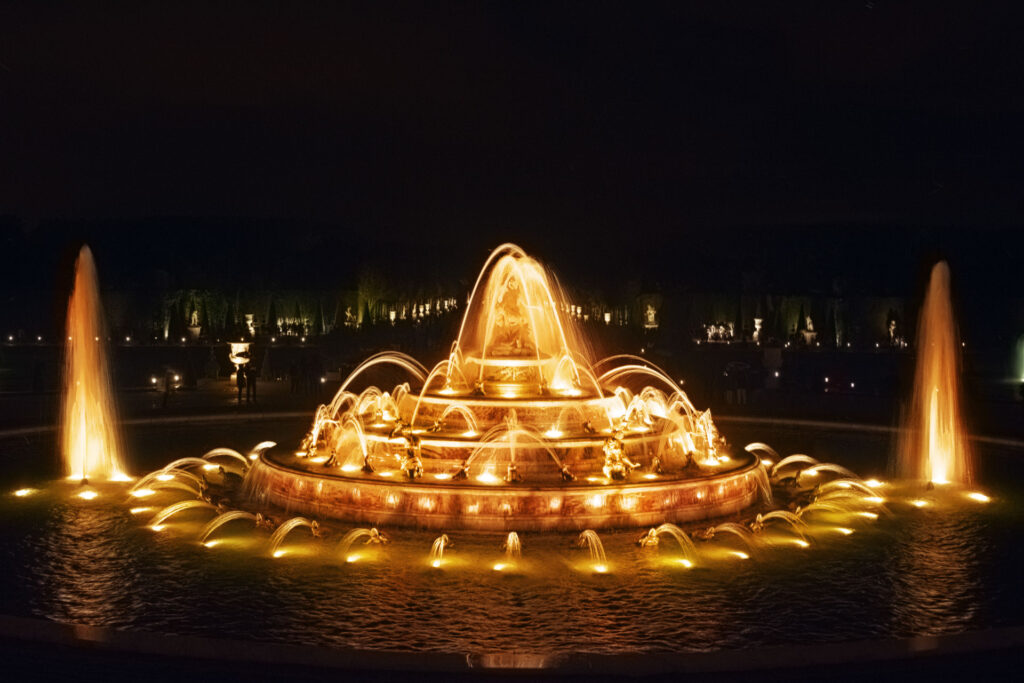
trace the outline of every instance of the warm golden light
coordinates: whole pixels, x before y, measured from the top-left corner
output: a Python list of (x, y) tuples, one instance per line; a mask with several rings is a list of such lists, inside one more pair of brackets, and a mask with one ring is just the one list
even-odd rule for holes
[(22, 488), (14, 491), (14, 495), (18, 497), (25, 497), (36, 493), (36, 489), (28, 488)]
[(91, 500), (95, 499), (98, 495), (96, 491), (89, 489), (81, 491), (76, 496), (85, 500)]
[(152, 489), (147, 488), (143, 488), (132, 491), (131, 494), (133, 497), (140, 498), (146, 497), (157, 493)]
[(923, 508), (927, 506), (928, 502), (924, 500), (919, 499), (911, 501), (911, 505), (918, 508)]
[(960, 348), (951, 302), (949, 266), (943, 260), (933, 267), (919, 322), (917, 344), (917, 361), (912, 402), (900, 449), (900, 471), (903, 476), (939, 484), (954, 482), (968, 485), (972, 478), (968, 445), (960, 408)]
[(491, 485), (496, 484), (502, 483), (502, 479), (498, 477), (490, 470), (486, 470), (476, 477), (477, 481), (482, 483)]
[(64, 391), (61, 439), (65, 467), (69, 477), (77, 479), (121, 479), (125, 477), (116, 425), (113, 393), (104, 345), (86, 341), (105, 336), (97, 273), (91, 251), (84, 245), (77, 260), (73, 288), (68, 307), (67, 320), (68, 340), (65, 351)]
[(990, 497), (980, 492), (969, 492), (965, 495), (969, 498), (977, 502), (983, 503), (987, 503), (991, 501)]

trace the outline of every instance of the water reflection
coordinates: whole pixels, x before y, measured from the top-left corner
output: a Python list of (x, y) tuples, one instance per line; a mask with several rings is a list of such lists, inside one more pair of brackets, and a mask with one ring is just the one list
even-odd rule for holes
[(986, 536), (983, 521), (968, 510), (934, 512), (925, 506), (918, 515), (909, 515), (903, 528), (901, 541), (894, 545), (889, 577), (893, 585), (892, 606), (892, 626), (895, 636), (935, 635), (962, 631), (973, 626), (983, 591), (979, 574), (981, 558), (985, 552)]
[(32, 568), (32, 579), (38, 588), (38, 613), (52, 620), (102, 626), (130, 622), (139, 609), (138, 552), (128, 546), (133, 533), (122, 510), (107, 505), (82, 502), (72, 497), (73, 502), (59, 504), (51, 508), (51, 516), (41, 537), (38, 549), (41, 558)]

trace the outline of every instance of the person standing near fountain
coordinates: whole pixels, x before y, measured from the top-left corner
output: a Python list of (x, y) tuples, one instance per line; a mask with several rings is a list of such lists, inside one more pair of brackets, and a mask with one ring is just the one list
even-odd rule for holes
[(245, 366), (246, 402), (256, 404), (256, 397), (257, 393), (256, 389), (257, 373), (251, 362)]
[(237, 402), (240, 407), (242, 400), (243, 390), (246, 384), (245, 379), (245, 373), (244, 366), (239, 366), (236, 371)]
[(166, 368), (164, 378), (164, 388), (162, 406), (165, 410), (168, 407), (169, 399), (173, 386), (173, 374), (170, 368)]

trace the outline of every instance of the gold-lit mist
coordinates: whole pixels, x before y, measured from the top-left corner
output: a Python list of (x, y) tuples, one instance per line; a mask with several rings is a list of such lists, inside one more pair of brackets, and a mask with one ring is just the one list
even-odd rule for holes
[(917, 361), (912, 402), (902, 434), (899, 456), (901, 476), (941, 484), (946, 483), (969, 484), (972, 477), (968, 444), (960, 410), (960, 396), (959, 377), (961, 348), (952, 311), (949, 266), (943, 260), (933, 267), (919, 322), (917, 341)]
[(116, 425), (116, 413), (106, 355), (106, 335), (95, 264), (91, 251), (83, 245), (76, 262), (75, 277), (67, 313), (64, 380), (64, 397), (61, 432), (61, 447), (67, 476), (73, 480), (90, 479), (126, 480)]

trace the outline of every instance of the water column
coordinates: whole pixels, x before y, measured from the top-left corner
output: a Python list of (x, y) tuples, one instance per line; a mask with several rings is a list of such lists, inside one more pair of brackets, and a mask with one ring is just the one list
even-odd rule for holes
[(93, 479), (126, 480), (116, 422), (116, 412), (106, 354), (106, 334), (99, 291), (96, 266), (90, 249), (83, 245), (76, 263), (74, 283), (67, 314), (61, 449), (67, 477), (76, 480)]
[(961, 415), (959, 378), (961, 349), (952, 310), (950, 287), (950, 272), (947, 262), (941, 261), (933, 267), (919, 322), (917, 341), (917, 361), (912, 402), (904, 429), (899, 455), (899, 476), (920, 479), (938, 484), (950, 483), (969, 484), (972, 476), (969, 449)]

